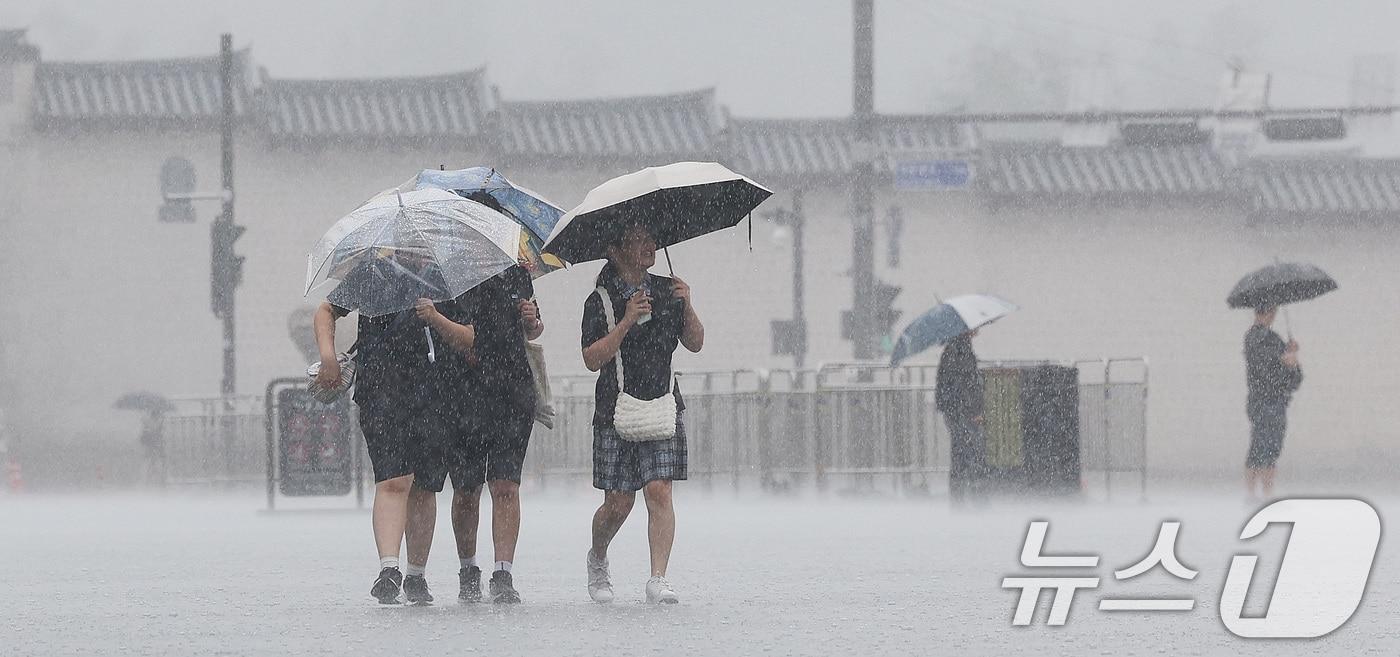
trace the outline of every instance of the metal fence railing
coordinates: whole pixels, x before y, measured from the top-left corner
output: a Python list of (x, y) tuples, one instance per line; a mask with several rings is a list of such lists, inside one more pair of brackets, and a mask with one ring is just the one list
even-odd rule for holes
[[(706, 487), (759, 487), (776, 490), (798, 487), (837, 488), (882, 486), (908, 492), (927, 490), (949, 470), (948, 433), (934, 405), (935, 368), (927, 366), (893, 368), (839, 363), (812, 370), (689, 372), (679, 374), (678, 386), (684, 399), (691, 479)], [(1073, 362), (1079, 373), (1079, 457), (1086, 483), (1107, 488), (1146, 482), (1147, 362), (1141, 358)], [(265, 416), (262, 399), (248, 396), (227, 407), (220, 399), (183, 401), (166, 423), (171, 480), (264, 481), (267, 459)], [(553, 430), (536, 425), (525, 469), (526, 481), (545, 487), (591, 479), (595, 376), (567, 376), (551, 380), (556, 419)]]

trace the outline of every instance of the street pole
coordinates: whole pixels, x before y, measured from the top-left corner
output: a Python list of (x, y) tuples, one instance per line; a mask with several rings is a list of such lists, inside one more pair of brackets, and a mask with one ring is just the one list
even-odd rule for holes
[(853, 285), (853, 301), (850, 328), (854, 357), (858, 360), (873, 359), (876, 354), (874, 323), (874, 219), (873, 196), (874, 179), (873, 164), (875, 130), (873, 92), (873, 24), (874, 0), (853, 0), (853, 127), (854, 131), (852, 192), (853, 232), (851, 274)]
[(799, 371), (805, 367), (805, 358), (807, 351), (807, 323), (805, 317), (804, 234), (805, 222), (802, 206), (802, 189), (794, 189), (790, 221), (793, 242), (792, 271), (793, 279), (792, 286), (793, 322), (800, 340), (794, 347), (794, 365)]
[[(233, 171), (234, 163), (233, 143), (234, 129), (234, 60), (231, 34), (227, 33), (221, 35), (221, 50), (220, 73), (222, 109), (221, 116), (221, 159), (223, 206), (220, 220), (232, 227), (234, 221)], [(221, 417), (221, 432), (224, 445), (225, 473), (231, 479), (234, 473), (233, 450), (235, 435), (233, 397), (236, 391), (236, 352), (235, 291), (230, 288), (227, 292), (228, 299), (223, 316), (223, 340), (221, 393), (223, 397), (223, 413)]]

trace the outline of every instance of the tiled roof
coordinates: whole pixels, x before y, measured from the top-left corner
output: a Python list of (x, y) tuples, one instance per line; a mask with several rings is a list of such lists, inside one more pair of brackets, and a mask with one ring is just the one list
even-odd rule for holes
[(1230, 172), (1212, 150), (1203, 145), (1149, 147), (1127, 146), (1090, 147), (1065, 147), (1056, 145), (1037, 147), (999, 147), (987, 149), (979, 160), (977, 175), (982, 192), (993, 195), (1189, 195), (1230, 193), (1237, 190)]
[[(100, 63), (40, 62), (36, 68), (35, 121), (40, 127), (72, 123), (145, 123), (198, 122), (212, 120), (221, 113), (220, 58), (216, 57)], [(235, 54), (235, 113), (241, 115), (248, 111), (250, 95), (246, 79), (247, 52), (243, 51)]]
[[(734, 152), (746, 168), (756, 173), (781, 176), (835, 176), (848, 174), (852, 165), (853, 128), (848, 119), (737, 119), (731, 122)], [(969, 126), (925, 117), (879, 117), (876, 129), (877, 170), (888, 171), (900, 153), (916, 154), (965, 153), (976, 145), (975, 131)]]
[(260, 109), (269, 136), (281, 140), (309, 140), (354, 138), (374, 140), (446, 137), (469, 138), (484, 132), (494, 102), (486, 86), (484, 69), (460, 73), (426, 77), (347, 80), (266, 80), (258, 93)]
[(1246, 175), (1254, 191), (1254, 208), (1256, 212), (1284, 214), (1353, 215), (1400, 215), (1400, 160), (1338, 159), (1256, 160), (1247, 164)]
[(648, 156), (702, 156), (714, 154), (718, 148), (716, 137), (723, 127), (712, 89), (684, 94), (586, 101), (507, 102), (501, 106), (499, 147), (506, 156), (527, 157), (600, 158)]

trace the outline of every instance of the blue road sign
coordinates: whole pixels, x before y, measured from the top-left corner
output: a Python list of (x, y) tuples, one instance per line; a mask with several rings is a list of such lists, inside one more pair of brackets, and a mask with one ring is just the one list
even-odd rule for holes
[(972, 166), (967, 160), (928, 160), (899, 162), (895, 166), (895, 187), (899, 189), (922, 190), (959, 190), (967, 188), (972, 179)]

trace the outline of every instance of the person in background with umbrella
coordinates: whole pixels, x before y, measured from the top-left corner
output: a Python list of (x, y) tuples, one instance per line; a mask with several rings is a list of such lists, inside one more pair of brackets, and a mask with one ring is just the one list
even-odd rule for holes
[(968, 294), (948, 299), (913, 320), (902, 332), (891, 355), (891, 367), (897, 366), (906, 359), (935, 345), (945, 345), (937, 371), (935, 402), (950, 432), (950, 466), (949, 477), (950, 497), (959, 504), (976, 491), (975, 486), (985, 478), (985, 441), (983, 437), (984, 382), (972, 344), (981, 327), (997, 320), (1018, 309), (1016, 305), (995, 296), (983, 294)]
[(1254, 499), (1256, 486), (1264, 498), (1272, 497), (1277, 461), (1281, 453), (1286, 427), (1286, 413), (1292, 394), (1299, 389), (1303, 376), (1298, 358), (1299, 344), (1291, 338), (1287, 343), (1271, 328), (1278, 311), (1277, 306), (1263, 306), (1256, 309), (1254, 323), (1245, 335), (1244, 344), (1248, 389), (1247, 412), (1251, 425), (1250, 441), (1246, 461), (1246, 493)]
[[(619, 394), (619, 379), (624, 378), (627, 393), (643, 401), (679, 393), (672, 388), (672, 355), (678, 344), (695, 353), (704, 345), (704, 328), (692, 304), (690, 287), (679, 279), (648, 274), (648, 269), (655, 264), (657, 243), (646, 227), (634, 224), (621, 229), (607, 248), (607, 263), (597, 277), (598, 291), (586, 298), (583, 314), (581, 347), (586, 368), (599, 373), (595, 393), (593, 486), (604, 491), (604, 500), (592, 519), (592, 546), (587, 556), (588, 590), (593, 601), (610, 602), (613, 598), (607, 557), (609, 545), (631, 512), (637, 490), (642, 490), (648, 511), (651, 576), (646, 585), (646, 599), (653, 603), (675, 603), (679, 599), (666, 577), (674, 538), (675, 516), (672, 501), (672, 483), (688, 478), (688, 457), (684, 422), (678, 410), (675, 435), (668, 439), (633, 442), (623, 440), (613, 425), (613, 414)], [(623, 378), (616, 370), (619, 360), (625, 371)]]
[(1254, 310), (1254, 322), (1243, 340), (1248, 392), (1246, 409), (1251, 425), (1251, 437), (1246, 459), (1246, 494), (1253, 499), (1257, 485), (1265, 498), (1272, 496), (1277, 462), (1281, 453), (1286, 427), (1286, 412), (1292, 396), (1301, 386), (1302, 374), (1298, 359), (1298, 343), (1292, 339), (1291, 330), (1287, 342), (1271, 329), (1281, 306), (1315, 298), (1338, 289), (1336, 281), (1318, 267), (1304, 263), (1277, 262), (1249, 273), (1236, 284), (1227, 298), (1229, 308), (1249, 308)]
[(164, 428), (166, 414), (174, 410), (174, 404), (164, 397), (154, 393), (141, 391), (124, 394), (116, 401), (115, 408), (126, 410), (137, 410), (142, 412), (139, 440), (143, 452), (142, 475), (145, 484), (164, 488), (167, 482), (167, 449)]
[(985, 442), (983, 434), (984, 379), (978, 367), (978, 359), (972, 347), (972, 339), (978, 335), (978, 329), (973, 329), (954, 338), (945, 345), (938, 365), (935, 389), (936, 408), (942, 413), (950, 435), (950, 467), (949, 474), (950, 496), (954, 503), (960, 503), (976, 493), (974, 489), (983, 478), (985, 467)]

